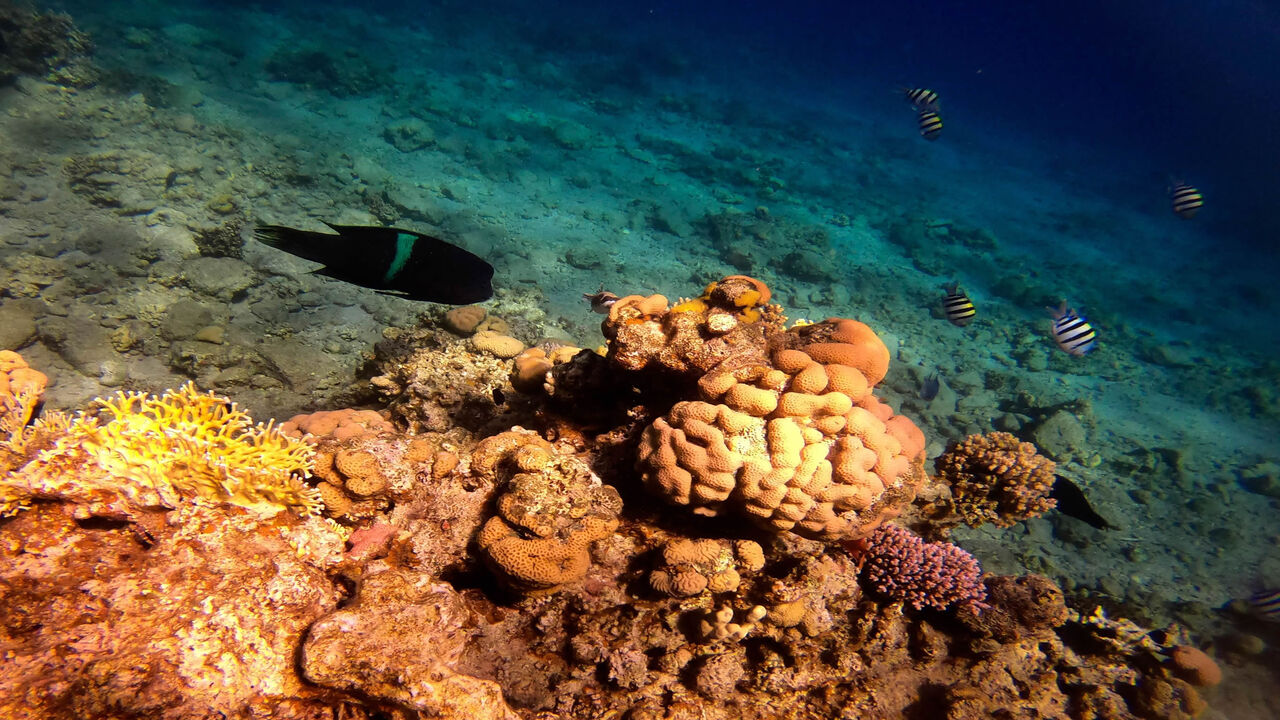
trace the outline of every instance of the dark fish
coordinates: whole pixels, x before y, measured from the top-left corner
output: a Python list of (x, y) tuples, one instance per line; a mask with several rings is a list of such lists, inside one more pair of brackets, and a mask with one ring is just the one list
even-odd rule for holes
[(1183, 182), (1177, 182), (1169, 191), (1171, 199), (1173, 212), (1185, 219), (1190, 219), (1196, 215), (1204, 203), (1203, 195), (1198, 189)]
[(1058, 308), (1046, 308), (1053, 318), (1052, 333), (1054, 340), (1061, 349), (1074, 356), (1083, 356), (1096, 348), (1096, 332), (1084, 317), (1068, 306), (1065, 299)]
[(437, 238), (402, 229), (371, 226), (342, 226), (327, 223), (337, 234), (301, 230), (280, 226), (262, 226), (255, 229), (255, 238), (265, 244), (325, 266), (318, 274), (384, 293), (397, 295), (408, 299), (458, 305), (479, 302), (492, 297), (493, 267), (483, 259), (464, 249)]
[(1250, 597), (1249, 602), (1250, 607), (1259, 617), (1273, 621), (1280, 621), (1280, 590), (1270, 590), (1257, 593)]
[(1050, 492), (1050, 497), (1057, 501), (1056, 509), (1062, 513), (1082, 521), (1098, 529), (1111, 529), (1115, 527), (1093, 509), (1083, 491), (1071, 480), (1061, 475), (1055, 475), (1055, 481)]
[(976, 315), (976, 309), (971, 300), (958, 285), (958, 283), (954, 282), (942, 286), (946, 293), (942, 301), (944, 313), (948, 321), (957, 326), (963, 327), (971, 323)]
[(928, 376), (924, 380), (919, 391), (919, 397), (926, 402), (934, 399), (938, 395), (941, 386), (941, 382), (937, 371), (936, 370)]
[(921, 110), (918, 117), (919, 130), (922, 137), (927, 140), (931, 141), (936, 139), (940, 135), (943, 124), (939, 114), (931, 110)]
[(914, 110), (928, 110), (936, 112), (940, 110), (938, 92), (924, 88), (902, 88), (901, 91), (911, 105)]
[(619, 298), (616, 294), (604, 290), (602, 285), (596, 294), (583, 294), (583, 298), (589, 302), (593, 311), (600, 314), (608, 314), (612, 306)]

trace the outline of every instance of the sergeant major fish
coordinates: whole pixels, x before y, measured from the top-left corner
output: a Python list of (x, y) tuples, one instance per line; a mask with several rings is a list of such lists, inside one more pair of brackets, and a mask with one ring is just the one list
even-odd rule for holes
[(1049, 312), (1053, 319), (1051, 333), (1058, 346), (1067, 353), (1076, 356), (1083, 356), (1096, 348), (1096, 332), (1089, 322), (1073, 308), (1069, 308), (1065, 299), (1058, 308), (1046, 308)]
[(947, 320), (958, 327), (964, 327), (971, 323), (976, 315), (976, 309), (972, 301), (959, 286), (957, 281), (942, 286), (946, 294), (942, 300), (942, 306)]

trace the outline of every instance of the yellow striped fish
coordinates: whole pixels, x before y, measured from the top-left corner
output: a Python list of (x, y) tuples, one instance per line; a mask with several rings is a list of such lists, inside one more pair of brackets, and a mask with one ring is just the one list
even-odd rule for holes
[(964, 327), (971, 323), (976, 315), (976, 309), (972, 301), (959, 286), (956, 281), (943, 286), (946, 293), (942, 300), (942, 306), (947, 320), (958, 327)]
[(1280, 590), (1272, 590), (1268, 591), (1263, 591), (1255, 594), (1249, 599), (1249, 603), (1253, 611), (1261, 618), (1273, 621), (1280, 621)]
[(1204, 204), (1203, 195), (1198, 189), (1184, 182), (1177, 182), (1169, 191), (1172, 203), (1172, 209), (1174, 213), (1185, 219), (1192, 219)]
[(930, 110), (921, 110), (918, 117), (919, 130), (922, 137), (927, 140), (932, 141), (936, 139), (941, 133), (943, 123), (938, 113)]
[(939, 97), (937, 92), (926, 88), (900, 88), (902, 93), (915, 110), (929, 110), (936, 111), (940, 110)]
[(1073, 308), (1069, 308), (1065, 299), (1058, 308), (1046, 308), (1053, 318), (1052, 335), (1058, 346), (1064, 351), (1073, 356), (1083, 356), (1095, 349), (1097, 345), (1096, 332), (1089, 322)]

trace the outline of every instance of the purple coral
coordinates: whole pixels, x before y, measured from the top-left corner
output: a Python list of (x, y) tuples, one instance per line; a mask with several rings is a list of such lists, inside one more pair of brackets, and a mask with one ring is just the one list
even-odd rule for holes
[(910, 531), (887, 523), (874, 532), (866, 541), (863, 570), (865, 579), (879, 592), (891, 598), (909, 603), (917, 610), (926, 607), (942, 610), (954, 605), (968, 605), (978, 608), (985, 607), (986, 589), (981, 579), (981, 569), (978, 562), (970, 553), (951, 543), (927, 542)]

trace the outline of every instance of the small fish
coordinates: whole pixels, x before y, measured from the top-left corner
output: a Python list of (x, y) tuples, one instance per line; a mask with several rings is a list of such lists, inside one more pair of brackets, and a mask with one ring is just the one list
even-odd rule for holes
[(348, 226), (325, 223), (338, 234), (300, 230), (282, 226), (261, 226), (255, 229), (254, 236), (260, 242), (324, 266), (317, 274), (377, 291), (414, 300), (460, 305), (484, 301), (492, 296), (493, 267), (483, 259), (464, 249), (437, 238), (402, 229), (371, 226)]
[(1096, 348), (1096, 332), (1084, 317), (1068, 306), (1065, 299), (1058, 308), (1046, 308), (1053, 318), (1052, 333), (1054, 340), (1061, 349), (1074, 356), (1083, 356)]
[(583, 298), (589, 302), (592, 310), (599, 314), (607, 314), (612, 306), (619, 298), (616, 294), (604, 290), (602, 284), (599, 290), (593, 294), (583, 294)]
[(1249, 604), (1253, 612), (1263, 619), (1275, 621), (1280, 621), (1280, 590), (1270, 590), (1257, 593), (1250, 597)]
[(936, 112), (940, 110), (939, 100), (939, 96), (937, 92), (926, 88), (902, 88), (901, 91), (913, 108), (918, 111), (923, 110), (928, 110)]
[(1198, 189), (1184, 182), (1177, 182), (1169, 190), (1173, 212), (1184, 219), (1192, 219), (1204, 204), (1203, 195)]
[(958, 327), (964, 327), (971, 323), (976, 315), (976, 308), (971, 300), (959, 286), (956, 281), (942, 286), (946, 294), (942, 300), (943, 309), (947, 320)]
[(940, 135), (943, 123), (938, 113), (931, 110), (921, 110), (918, 117), (918, 122), (920, 134), (925, 139), (931, 141), (935, 140)]
[(1093, 509), (1086, 496), (1079, 486), (1069, 479), (1060, 475), (1055, 475), (1055, 480), (1050, 492), (1050, 497), (1056, 501), (1056, 509), (1062, 513), (1082, 521), (1098, 529), (1111, 529), (1115, 527)]
[(936, 368), (930, 375), (925, 378), (918, 393), (920, 398), (927, 402), (931, 401), (936, 398), (940, 390), (941, 382)]

